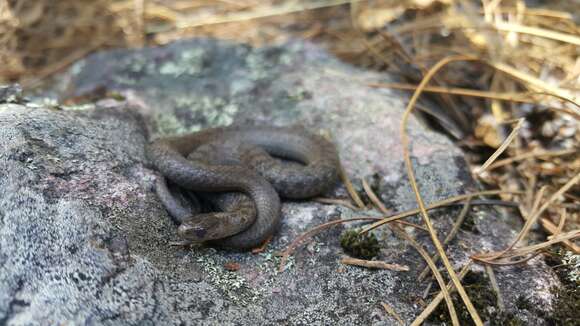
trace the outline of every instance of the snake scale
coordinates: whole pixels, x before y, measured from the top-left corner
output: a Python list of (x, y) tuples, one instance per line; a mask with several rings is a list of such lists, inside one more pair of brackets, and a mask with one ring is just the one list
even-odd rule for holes
[[(333, 143), (300, 127), (273, 127), (263, 126), (241, 127), (231, 126), (214, 128), (181, 136), (164, 138), (151, 142), (147, 148), (148, 158), (163, 177), (158, 180), (156, 186), (157, 193), (170, 214), (181, 223), (177, 232), (186, 241), (196, 242), (209, 241), (213, 244), (233, 249), (244, 250), (257, 247), (275, 233), (281, 221), (280, 197), (295, 199), (309, 198), (321, 194), (331, 188), (338, 181), (338, 155)], [(217, 212), (200, 213), (199, 206), (191, 192), (195, 192), (202, 200), (210, 202)]]

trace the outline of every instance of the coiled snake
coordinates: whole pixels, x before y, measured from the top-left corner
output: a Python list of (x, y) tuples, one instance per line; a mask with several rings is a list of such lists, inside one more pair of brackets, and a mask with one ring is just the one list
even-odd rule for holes
[[(334, 145), (324, 138), (297, 127), (225, 127), (213, 128), (182, 136), (159, 139), (148, 145), (147, 154), (156, 169), (172, 184), (199, 195), (220, 212), (200, 214), (196, 199), (189, 194), (182, 195), (176, 188), (168, 186), (161, 177), (156, 184), (157, 193), (170, 214), (181, 223), (177, 233), (188, 242), (210, 241), (224, 247), (241, 250), (257, 247), (275, 232), (281, 221), (280, 196), (294, 199), (307, 198), (319, 195), (331, 188), (338, 180), (338, 155)], [(290, 159), (293, 163), (284, 162), (275, 158)]]

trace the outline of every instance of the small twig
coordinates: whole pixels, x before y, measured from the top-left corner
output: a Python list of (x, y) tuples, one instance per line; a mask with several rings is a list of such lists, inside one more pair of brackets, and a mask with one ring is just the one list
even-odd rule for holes
[(265, 251), (266, 249), (266, 248), (271, 241), (273, 237), (273, 235), (270, 235), (261, 245), (257, 247), (252, 249), (251, 252), (253, 254), (257, 254)]
[[(451, 230), (444, 240), (443, 245), (447, 245), (455, 236), (458, 232), (466, 217), (470, 209), (471, 205), (471, 197), (466, 200), (466, 201)], [(417, 279), (422, 282), (427, 275), (429, 270), (426, 266)], [(437, 252), (432, 258), (435, 263), (437, 263), (440, 257)]]
[[(428, 86), (424, 88), (424, 92), (439, 93), (444, 93), (448, 94), (483, 98), (526, 103), (537, 104), (536, 100), (529, 97), (535, 95), (532, 93), (523, 92), (515, 93), (505, 93), (485, 91), (471, 89), (452, 87)], [(369, 83), (368, 86), (375, 88), (388, 88), (404, 90), (415, 90), (418, 85), (399, 83)]]
[(350, 201), (343, 199), (335, 199), (329, 198), (317, 197), (312, 200), (323, 204), (340, 205), (346, 207), (354, 211), (356, 211), (360, 209), (352, 204)]
[(381, 261), (363, 260), (345, 256), (341, 258), (340, 262), (343, 264), (363, 267), (375, 269), (383, 269), (397, 271), (409, 271), (409, 267), (404, 265), (395, 264), (391, 264)]
[(504, 152), (511, 143), (516, 136), (523, 125), (524, 119), (522, 118), (518, 120), (516, 125), (512, 131), (497, 150), (495, 151), (481, 167), (474, 172), (477, 174), (481, 174), (486, 171), (489, 166)]
[(502, 295), (495, 276), (493, 269), (490, 265), (486, 265), (485, 268), (486, 272), (488, 276), (493, 290), (496, 296), (497, 300), (497, 305), (500, 311), (501, 312), (505, 311), (505, 306)]
[(402, 319), (391, 306), (383, 302), (381, 302), (381, 304), (384, 310), (396, 320), (401, 325), (405, 325), (404, 321)]
[(565, 222), (567, 218), (567, 212), (566, 208), (562, 208), (562, 211), (557, 228), (555, 232), (553, 232), (554, 237), (555, 236), (561, 233), (565, 224)]
[(422, 298), (425, 299), (429, 296), (430, 291), (434, 283), (432, 282), (434, 281), (430, 281), (427, 286), (423, 292)]
[(405, 221), (399, 220), (397, 220), (396, 223), (402, 225), (410, 226), (414, 228), (419, 229), (423, 231), (428, 232), (427, 228), (424, 227), (420, 225), (413, 223)]
[[(541, 203), (542, 197), (543, 199), (544, 194), (547, 189), (547, 185), (543, 185), (545, 186), (542, 186), (536, 195), (531, 208), (529, 212), (529, 215), (533, 215), (538, 209)], [(526, 218), (528, 217), (524, 216), (525, 219), (528, 219)]]

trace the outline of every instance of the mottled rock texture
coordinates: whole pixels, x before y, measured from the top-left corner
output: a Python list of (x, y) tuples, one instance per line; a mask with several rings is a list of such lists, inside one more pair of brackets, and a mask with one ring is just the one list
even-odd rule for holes
[[(89, 101), (84, 105), (64, 106), (48, 105), (52, 102), (36, 96), (31, 103), (18, 104), (4, 96), (0, 109), (0, 302), (0, 324), (119, 324), (296, 325), (397, 325), (397, 321), (383, 310), (381, 302), (387, 303), (408, 323), (421, 311), (421, 295), (428, 284), (415, 281), (425, 264), (411, 247), (386, 229), (376, 232), (383, 247), (379, 259), (411, 267), (409, 272), (365, 269), (342, 265), (337, 261), (342, 253), (338, 238), (344, 225), (325, 232), (296, 253), (284, 273), (277, 272), (279, 258), (275, 255), (300, 233), (324, 222), (377, 212), (354, 212), (342, 206), (325, 205), (309, 201), (284, 203), (284, 224), (265, 252), (259, 254), (222, 252), (211, 248), (181, 248), (168, 245), (175, 237), (176, 228), (151, 189), (157, 175), (145, 160), (144, 147), (149, 138), (193, 131), (212, 126), (234, 124), (300, 124), (332, 136), (339, 149), (347, 173), (356, 181), (365, 176), (375, 186), (388, 208), (398, 211), (415, 207), (414, 196), (406, 179), (398, 130), (406, 98), (404, 94), (367, 87), (368, 82), (390, 81), (387, 75), (364, 71), (342, 63), (314, 46), (298, 42), (278, 47), (258, 48), (205, 39), (178, 42), (165, 47), (136, 50), (117, 50), (94, 55), (75, 66), (46, 94), (61, 101)], [(476, 189), (460, 152), (443, 136), (430, 131), (411, 118), (412, 155), (421, 191), (427, 203)], [(495, 270), (508, 312), (527, 324), (542, 324), (538, 316), (516, 305), (521, 296), (549, 313), (553, 297), (548, 289), (558, 281), (541, 260), (534, 260), (526, 266)], [(498, 210), (474, 209), (471, 215), (472, 231), (462, 231), (448, 250), (456, 267), (466, 262), (468, 255), (479, 251), (502, 248), (517, 232), (517, 219)], [(449, 208), (431, 214), (441, 234), (449, 230), (460, 208)], [(432, 251), (427, 235), (411, 229), (407, 230)], [(241, 267), (236, 271), (227, 271), (224, 265), (233, 262)], [(330, 196), (346, 196), (341, 185)], [(494, 312), (493, 306), (479, 309)]]

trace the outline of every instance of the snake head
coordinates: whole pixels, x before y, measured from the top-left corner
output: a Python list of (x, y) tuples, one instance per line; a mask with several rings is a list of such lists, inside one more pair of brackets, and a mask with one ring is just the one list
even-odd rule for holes
[(194, 242), (202, 242), (223, 237), (220, 232), (220, 225), (219, 220), (208, 214), (201, 214), (190, 217), (179, 226), (177, 231), (178, 235), (184, 239)]

